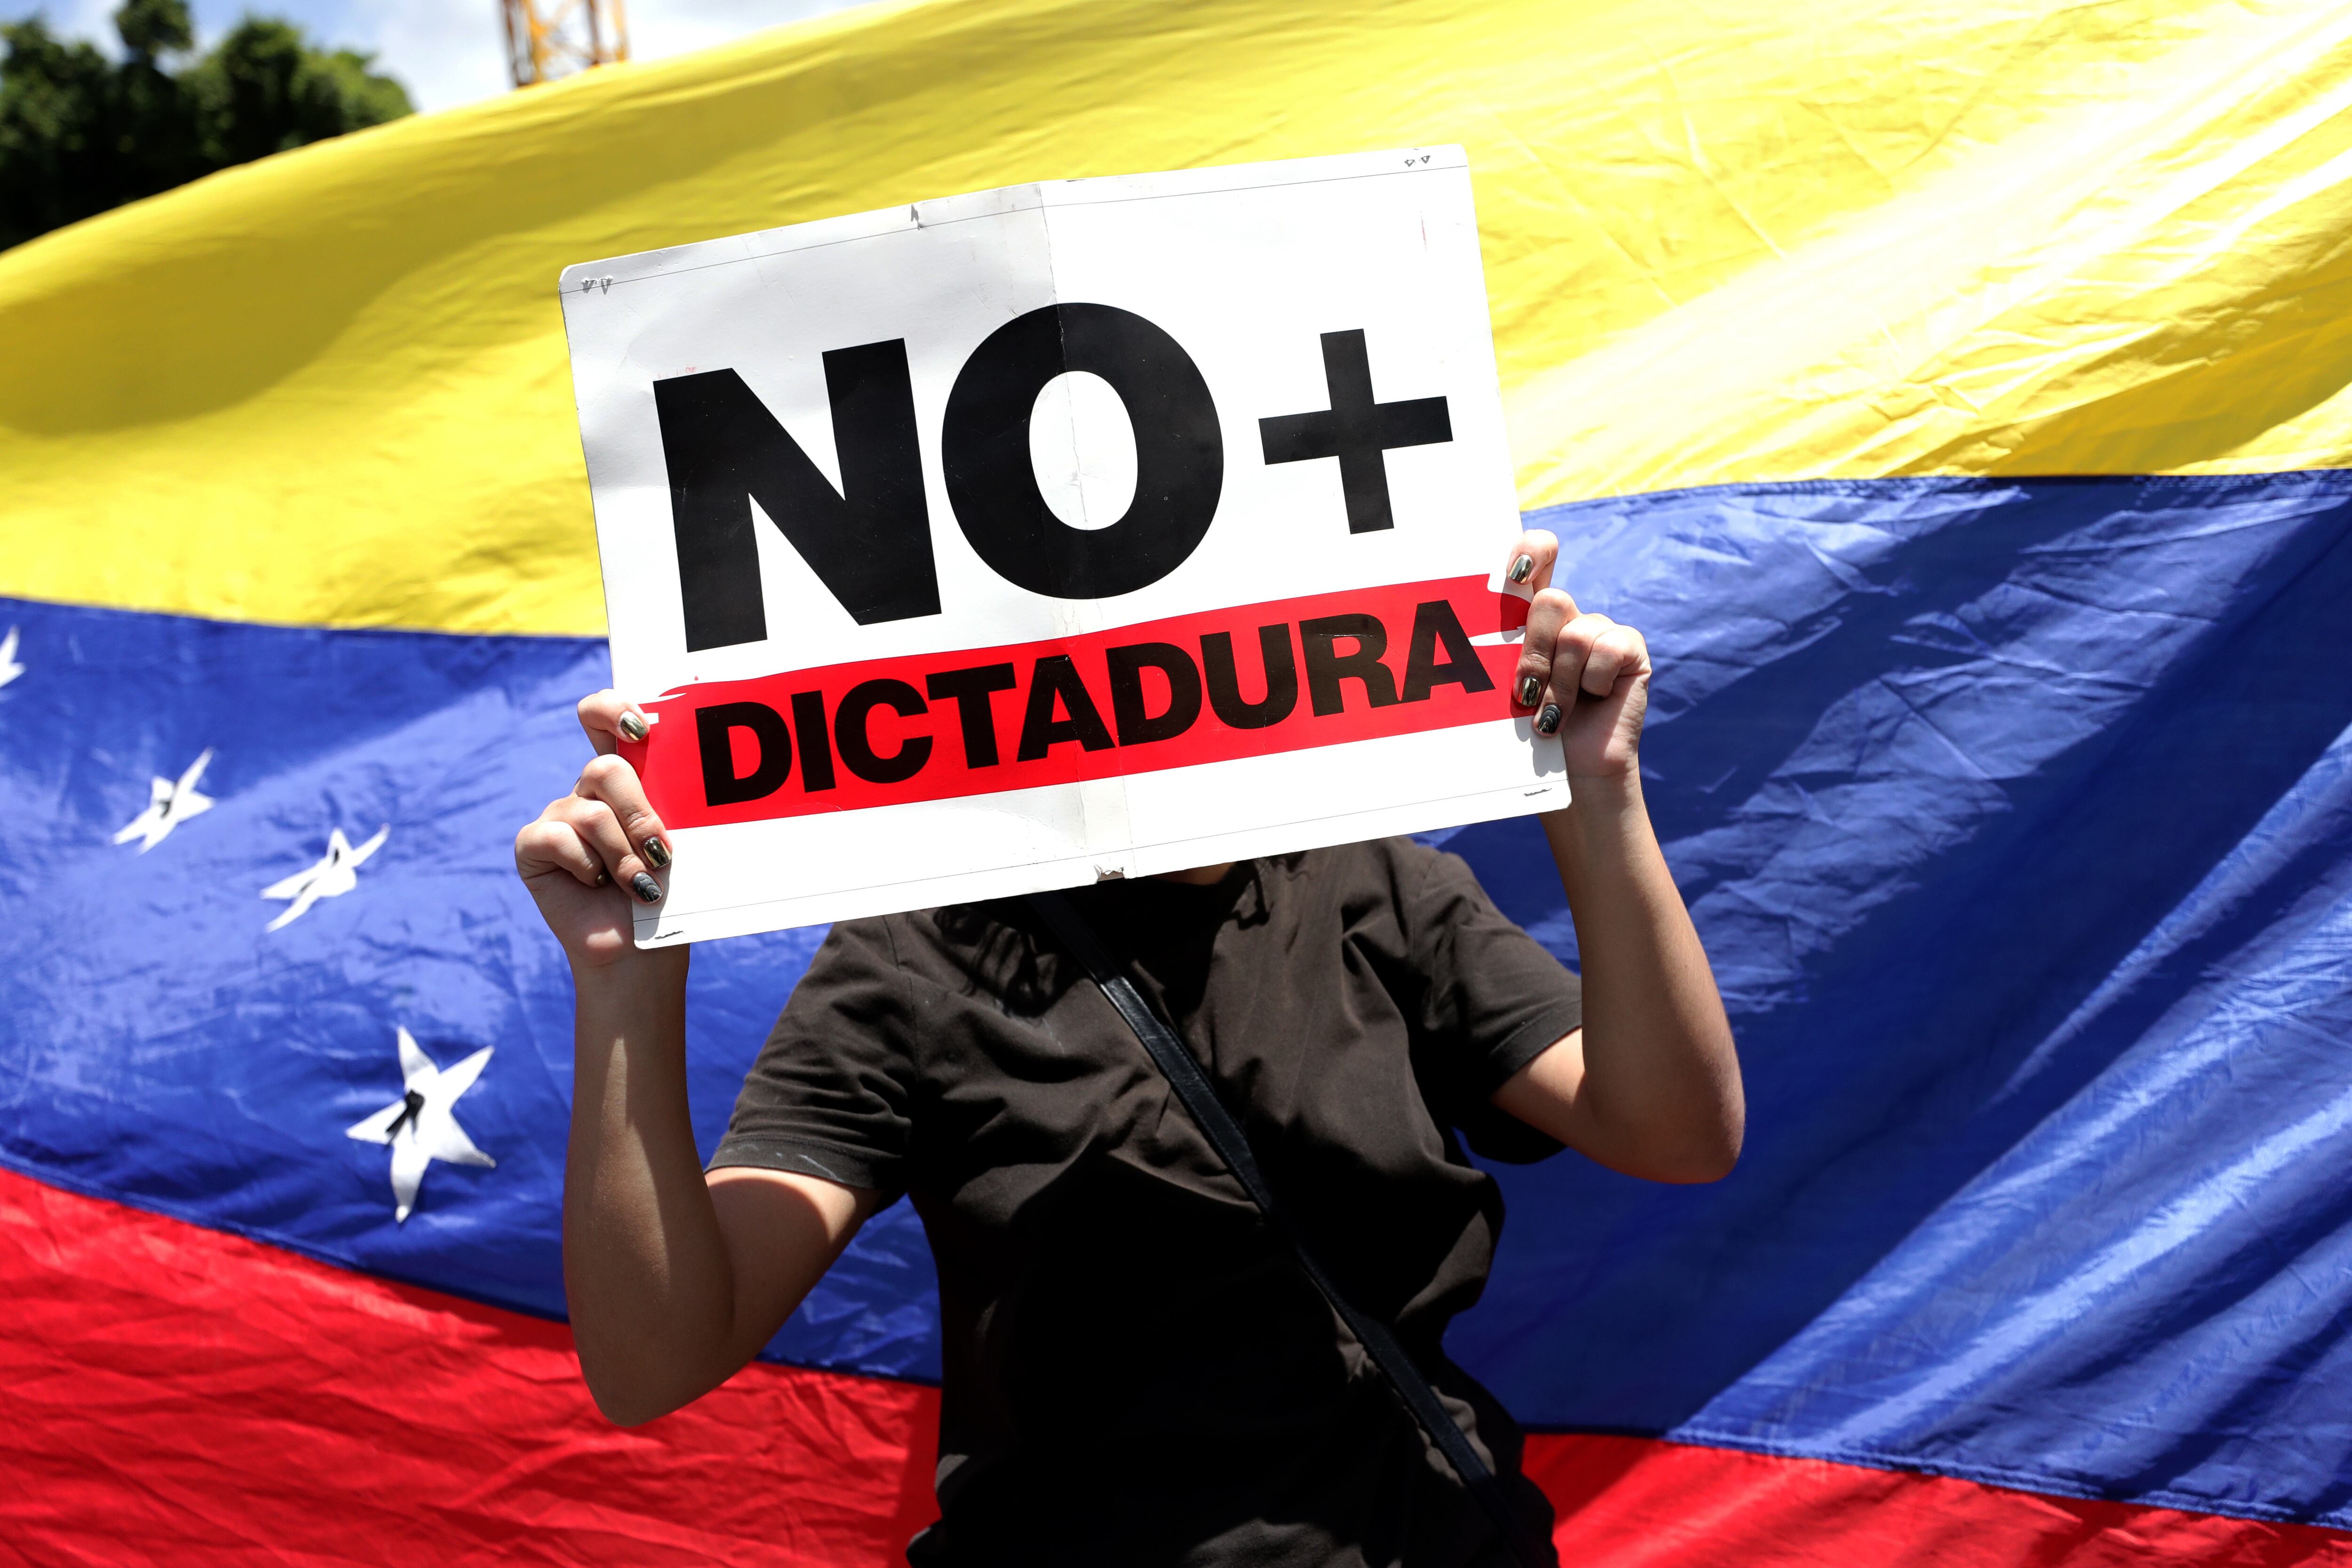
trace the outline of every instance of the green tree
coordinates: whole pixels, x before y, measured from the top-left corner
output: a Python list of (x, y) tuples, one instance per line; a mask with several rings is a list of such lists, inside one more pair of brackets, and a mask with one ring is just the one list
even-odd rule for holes
[(169, 62), (190, 54), (194, 39), (185, 0), (127, 0), (113, 18), (126, 58), (115, 64), (88, 41), (59, 39), (37, 16), (0, 29), (0, 247), (225, 167), (406, 115), (413, 108), (399, 82), (373, 71), (366, 54), (316, 48), (289, 22), (247, 15), (205, 55), (175, 68)]

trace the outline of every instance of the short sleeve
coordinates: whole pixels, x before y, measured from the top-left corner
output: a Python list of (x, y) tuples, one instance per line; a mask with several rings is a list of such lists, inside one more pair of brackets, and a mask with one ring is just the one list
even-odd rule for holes
[(1426, 980), (1422, 1026), (1432, 1038), (1451, 1042), (1464, 1081), (1454, 1118), (1478, 1152), (1507, 1161), (1537, 1160), (1558, 1151), (1560, 1144), (1490, 1105), (1489, 1098), (1503, 1083), (1581, 1023), (1581, 981), (1494, 906), (1466, 863), (1456, 856), (1423, 849), (1427, 863), (1420, 878), (1403, 879), (1413, 889), (1403, 912), (1414, 963)]
[(853, 1187), (878, 1189), (893, 1199), (903, 1191), (911, 1131), (914, 1046), (906, 978), (896, 957), (887, 919), (842, 921), (833, 927), (788, 1002), (745, 1080), (710, 1167), (751, 1166), (814, 1175)]

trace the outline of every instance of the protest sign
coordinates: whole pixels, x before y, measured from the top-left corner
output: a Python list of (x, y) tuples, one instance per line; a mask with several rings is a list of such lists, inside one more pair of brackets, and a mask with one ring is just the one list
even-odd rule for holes
[(1498, 590), (1504, 554), (1518, 529), (1465, 158), (1443, 147), (1012, 187), (570, 268), (561, 285), (606, 587), (615, 684), (656, 721), (647, 742), (625, 748), (676, 841), (665, 900), (637, 915), (640, 943), (692, 940), (1139, 875), (1564, 805), (1558, 743), (1535, 737), (1507, 689), (1524, 599)]

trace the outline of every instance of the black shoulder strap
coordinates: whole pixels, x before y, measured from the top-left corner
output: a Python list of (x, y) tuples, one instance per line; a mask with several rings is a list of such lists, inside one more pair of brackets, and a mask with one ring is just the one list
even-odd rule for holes
[(1205, 1071), (1171, 1026), (1155, 1012), (1100, 943), (1077, 910), (1058, 892), (1032, 894), (1030, 901), (1069, 951), (1082, 963), (1150, 1054), (1218, 1154), (1292, 1252), (1299, 1265), (1388, 1380), (1397, 1395), (1501, 1531), (1524, 1568), (1555, 1568), (1557, 1557), (1537, 1542), (1502, 1485), (1444, 1408), (1433, 1388), (1385, 1323), (1355, 1308), (1288, 1224), (1259, 1165), (1240, 1123), (1220, 1100)]

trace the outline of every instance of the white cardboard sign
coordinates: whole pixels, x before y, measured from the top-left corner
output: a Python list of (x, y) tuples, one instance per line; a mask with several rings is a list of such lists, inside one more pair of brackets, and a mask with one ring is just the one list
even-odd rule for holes
[(1569, 799), (1556, 742), (1536, 740), (1507, 688), (1525, 599), (1498, 590), (1501, 558), (1518, 528), (1465, 155), (1446, 147), (1007, 188), (568, 268), (562, 292), (603, 562), (615, 682), (656, 721), (648, 742), (627, 749), (675, 842), (665, 901), (637, 913), (638, 942), (661, 944), (1129, 877), (1558, 807)]

